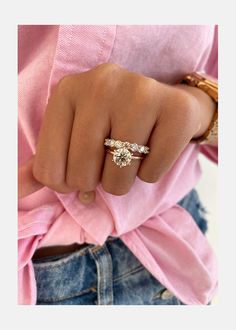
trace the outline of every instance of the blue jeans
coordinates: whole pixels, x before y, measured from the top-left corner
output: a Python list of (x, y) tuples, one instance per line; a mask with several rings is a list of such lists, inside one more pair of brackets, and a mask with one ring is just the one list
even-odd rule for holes
[[(48, 257), (34, 261), (34, 267), (37, 285), (37, 304), (42, 305), (182, 305), (182, 302), (178, 299), (144, 268), (138, 260), (119, 238), (109, 237), (103, 246), (89, 245), (75, 252)], [(188, 211), (204, 234), (207, 229), (207, 223), (204, 217), (205, 212), (198, 197), (196, 190), (192, 190), (188, 195), (178, 203)]]

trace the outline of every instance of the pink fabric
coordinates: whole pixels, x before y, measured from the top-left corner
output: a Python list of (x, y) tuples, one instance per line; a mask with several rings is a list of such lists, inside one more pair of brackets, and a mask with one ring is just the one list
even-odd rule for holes
[[(37, 294), (33, 267), (31, 258), (37, 247), (75, 243), (86, 243), (103, 244), (109, 235), (119, 236), (149, 271), (164, 285), (186, 304), (207, 304), (212, 298), (217, 287), (217, 269), (215, 256), (205, 237), (200, 231), (187, 211), (175, 204), (196, 185), (201, 173), (198, 160), (199, 151), (203, 152), (213, 160), (217, 162), (217, 148), (197, 146), (190, 144), (182, 153), (170, 171), (154, 185), (143, 182), (137, 178), (130, 192), (124, 196), (114, 196), (105, 192), (100, 185), (97, 187), (95, 203), (87, 206), (80, 203), (75, 193), (65, 195), (54, 192), (46, 187), (19, 201), (19, 229), (18, 233), (19, 243), (18, 251), (19, 255), (19, 304), (35, 304)], [(216, 77), (217, 59), (217, 28), (210, 26), (159, 25), (153, 26), (63, 26), (19, 26), (19, 166), (34, 153), (38, 134), (48, 98), (53, 87), (64, 75), (86, 71), (103, 62), (111, 62), (116, 63), (128, 69), (167, 83), (173, 84), (187, 73), (197, 70), (204, 70)]]

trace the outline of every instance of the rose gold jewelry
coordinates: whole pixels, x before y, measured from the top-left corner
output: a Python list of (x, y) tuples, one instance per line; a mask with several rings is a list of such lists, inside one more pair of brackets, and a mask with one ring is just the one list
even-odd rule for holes
[(141, 145), (139, 145), (135, 143), (123, 142), (119, 140), (117, 140), (106, 138), (104, 144), (105, 146), (117, 148), (121, 148), (125, 147), (125, 148), (130, 150), (134, 152), (142, 153), (147, 154), (149, 153), (149, 147)]
[(133, 159), (137, 160), (144, 159), (144, 157), (137, 156), (133, 156), (133, 154), (125, 147), (120, 148), (116, 149), (113, 151), (109, 149), (105, 150), (109, 153), (114, 155), (112, 160), (116, 165), (120, 167), (120, 168), (125, 167), (128, 165), (131, 165), (131, 160)]
[(191, 142), (201, 144), (210, 144), (217, 145), (218, 143), (218, 83), (214, 79), (203, 73), (198, 72), (194, 72), (184, 77), (182, 81), (181, 82), (200, 89), (206, 93), (215, 101), (216, 105), (216, 109), (209, 127), (205, 133), (200, 137), (195, 139), (192, 139)]

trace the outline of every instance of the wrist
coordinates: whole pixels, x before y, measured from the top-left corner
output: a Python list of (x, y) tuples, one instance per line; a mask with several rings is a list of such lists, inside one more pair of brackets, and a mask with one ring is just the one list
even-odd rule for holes
[(194, 98), (196, 102), (196, 108), (195, 110), (197, 125), (196, 124), (197, 129), (195, 133), (193, 135), (193, 139), (196, 139), (200, 137), (205, 134), (205, 133), (208, 129), (212, 121), (215, 112), (217, 108), (217, 106), (213, 99), (203, 91), (198, 88), (183, 84), (177, 84), (176, 87), (186, 92)]

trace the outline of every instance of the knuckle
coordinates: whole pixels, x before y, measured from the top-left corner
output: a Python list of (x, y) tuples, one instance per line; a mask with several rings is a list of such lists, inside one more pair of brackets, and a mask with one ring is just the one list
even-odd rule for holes
[(75, 77), (72, 75), (69, 75), (62, 77), (57, 84), (56, 89), (57, 93), (61, 95), (68, 96), (71, 91), (72, 87), (74, 83)]
[(135, 78), (136, 82), (135, 87), (136, 92), (145, 100), (146, 99), (150, 99), (152, 95), (156, 95), (155, 96), (156, 99), (157, 91), (157, 87), (159, 90), (159, 83), (155, 80), (151, 78), (143, 76), (136, 75)]
[(114, 63), (109, 62), (107, 63), (103, 63), (97, 66), (95, 69), (96, 70), (100, 72), (106, 73), (106, 74), (110, 73), (114, 73), (120, 70), (121, 68), (120, 66)]
[(111, 63), (104, 63), (95, 68), (93, 72), (93, 70), (91, 70), (92, 77), (91, 75), (91, 87), (92, 87), (91, 91), (96, 97), (100, 95), (100, 96), (105, 97), (109, 96), (115, 89), (119, 80), (120, 73), (121, 69), (118, 65)]
[(53, 173), (52, 172), (42, 168), (43, 167), (39, 167), (36, 165), (37, 166), (33, 166), (33, 175), (35, 179), (45, 186), (57, 192), (62, 193), (67, 193), (68, 191), (68, 189), (65, 184), (63, 180), (58, 176), (57, 176)]

